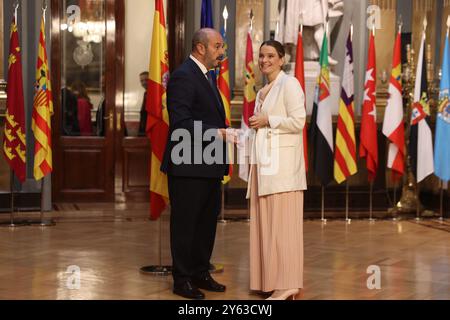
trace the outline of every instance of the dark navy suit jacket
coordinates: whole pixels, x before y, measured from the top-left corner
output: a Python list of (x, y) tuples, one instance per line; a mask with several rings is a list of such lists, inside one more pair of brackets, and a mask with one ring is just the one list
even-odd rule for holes
[[(221, 178), (225, 175), (228, 175), (228, 165), (226, 164), (227, 152), (226, 144), (220, 140), (220, 147), (223, 149), (219, 155), (223, 159), (212, 164), (205, 163), (205, 159), (201, 158), (201, 163), (194, 163), (194, 154), (196, 151), (197, 161), (199, 156), (199, 150), (202, 154), (211, 142), (206, 141), (202, 141), (202, 137), (198, 135), (194, 138), (194, 121), (198, 125), (201, 120), (203, 134), (209, 129), (213, 129), (226, 128), (224, 107), (219, 92), (216, 87), (211, 86), (206, 77), (198, 66), (190, 57), (177, 70), (172, 73), (168, 84), (167, 93), (167, 104), (169, 116), (169, 134), (161, 169), (165, 173), (173, 176), (186, 177), (213, 178)], [(184, 129), (189, 131), (191, 137), (190, 142), (191, 151), (190, 158), (190, 163), (175, 164), (171, 158), (172, 150), (176, 147), (179, 142), (172, 139), (172, 133), (177, 129)]]

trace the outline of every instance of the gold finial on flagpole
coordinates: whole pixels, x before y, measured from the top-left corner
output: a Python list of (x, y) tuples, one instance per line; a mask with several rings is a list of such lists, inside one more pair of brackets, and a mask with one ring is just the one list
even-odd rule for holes
[(423, 22), (423, 38), (426, 39), (426, 33), (427, 25), (428, 25), (426, 16), (425, 15)]
[(229, 16), (226, 4), (224, 7), (223, 13), (224, 23), (224, 32), (226, 35), (227, 29), (227, 21)]
[(46, 21), (46, 12), (48, 7), (47, 5), (47, 1), (45, 0), (43, 0), (43, 7), (42, 5), (43, 14), (44, 24)]
[(304, 12), (302, 10), (299, 15), (299, 20), (300, 28), (299, 26), (300, 30), (300, 34), (303, 35), (303, 16)]
[(449, 36), (450, 22), (450, 14), (447, 19), (447, 38)]
[(17, 22), (18, 12), (19, 5), (20, 5), (18, 0), (17, 0), (14, 5), (14, 13), (15, 23), (17, 26), (18, 20)]
[(354, 27), (353, 22), (353, 10), (352, 10), (350, 18), (350, 34), (351, 42), (353, 42)]
[(351, 22), (350, 29), (350, 34), (351, 42), (353, 42), (354, 28), (353, 22), (352, 24)]
[(250, 12), (249, 16), (250, 22), (250, 34), (253, 30), (253, 28), (254, 18), (253, 9), (251, 9)]

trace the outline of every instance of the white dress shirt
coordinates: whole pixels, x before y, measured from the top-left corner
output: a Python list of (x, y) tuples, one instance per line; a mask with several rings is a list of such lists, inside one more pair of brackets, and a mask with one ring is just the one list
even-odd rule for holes
[(191, 59), (198, 65), (202, 72), (205, 76), (208, 81), (207, 72), (208, 74), (208, 69), (197, 59), (192, 55), (190, 55), (190, 59)]

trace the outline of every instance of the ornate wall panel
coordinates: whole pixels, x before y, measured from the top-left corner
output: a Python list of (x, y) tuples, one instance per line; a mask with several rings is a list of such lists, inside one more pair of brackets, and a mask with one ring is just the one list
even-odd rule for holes
[[(419, 52), (420, 46), (421, 37), (423, 28), (423, 21), (426, 16), (427, 19), (426, 44), (431, 46), (431, 52), (435, 52), (436, 42), (437, 38), (436, 31), (436, 26), (435, 21), (438, 13), (437, 10), (437, 5), (435, 0), (413, 0), (412, 3), (413, 14), (412, 33), (412, 45), (416, 58)], [(435, 57), (436, 56), (432, 55), (432, 64), (435, 65)]]
[(380, 94), (381, 98), (387, 93), (392, 65), (392, 57), (395, 38), (397, 33), (396, 12), (397, 0), (371, 0), (371, 4), (379, 6), (381, 10), (381, 29), (376, 30), (375, 44), (376, 50), (377, 72), (377, 92)]
[(441, 25), (441, 30), (440, 39), (441, 43), (440, 48), (440, 60), (438, 65), (441, 66), (442, 62), (442, 61), (444, 46), (445, 39), (447, 27), (447, 19), (450, 14), (450, 0), (443, 0), (442, 16)]

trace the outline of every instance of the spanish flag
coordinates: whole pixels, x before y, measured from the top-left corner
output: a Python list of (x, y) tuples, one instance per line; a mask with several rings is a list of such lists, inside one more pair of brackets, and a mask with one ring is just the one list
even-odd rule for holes
[(32, 129), (34, 133), (35, 141), (34, 166), (34, 176), (37, 182), (52, 172), (52, 157), (51, 134), (51, 117), (53, 114), (53, 108), (51, 84), (47, 56), (45, 36), (45, 21), (43, 16), (41, 20), (41, 25), (38, 50), (38, 55), (35, 90), (35, 94), (33, 106), (32, 123)]
[(20, 181), (24, 182), (26, 178), (26, 150), (25, 127), (24, 102), (21, 54), (18, 31), (15, 19), (14, 17), (11, 27), (10, 42), (10, 51), (8, 59), (9, 66), (8, 71), (8, 78), (6, 110), (6, 119), (4, 132), (3, 151), (7, 161), (12, 170)]
[[(224, 105), (226, 117), (226, 123), (227, 127), (231, 127), (231, 96), (229, 82), (229, 62), (227, 53), (227, 49), (226, 34), (224, 30), (221, 32), (225, 42), (225, 53), (224, 57), (221, 62), (220, 67), (218, 79), (218, 88)], [(231, 179), (233, 168), (232, 161), (230, 161), (229, 170), (229, 175), (224, 177), (222, 183), (227, 184)], [(228, 156), (234, 155), (233, 154), (232, 150), (229, 150)], [(228, 144), (228, 149), (233, 148), (234, 147)]]
[(167, 206), (169, 201), (167, 176), (160, 171), (161, 164), (166, 146), (169, 128), (169, 118), (167, 110), (166, 97), (166, 91), (169, 75), (169, 62), (166, 29), (163, 4), (163, 0), (155, 0), (155, 10), (151, 50), (149, 72), (147, 96), (147, 122), (146, 133), (151, 143), (150, 186), (150, 216), (152, 220), (158, 219)]

